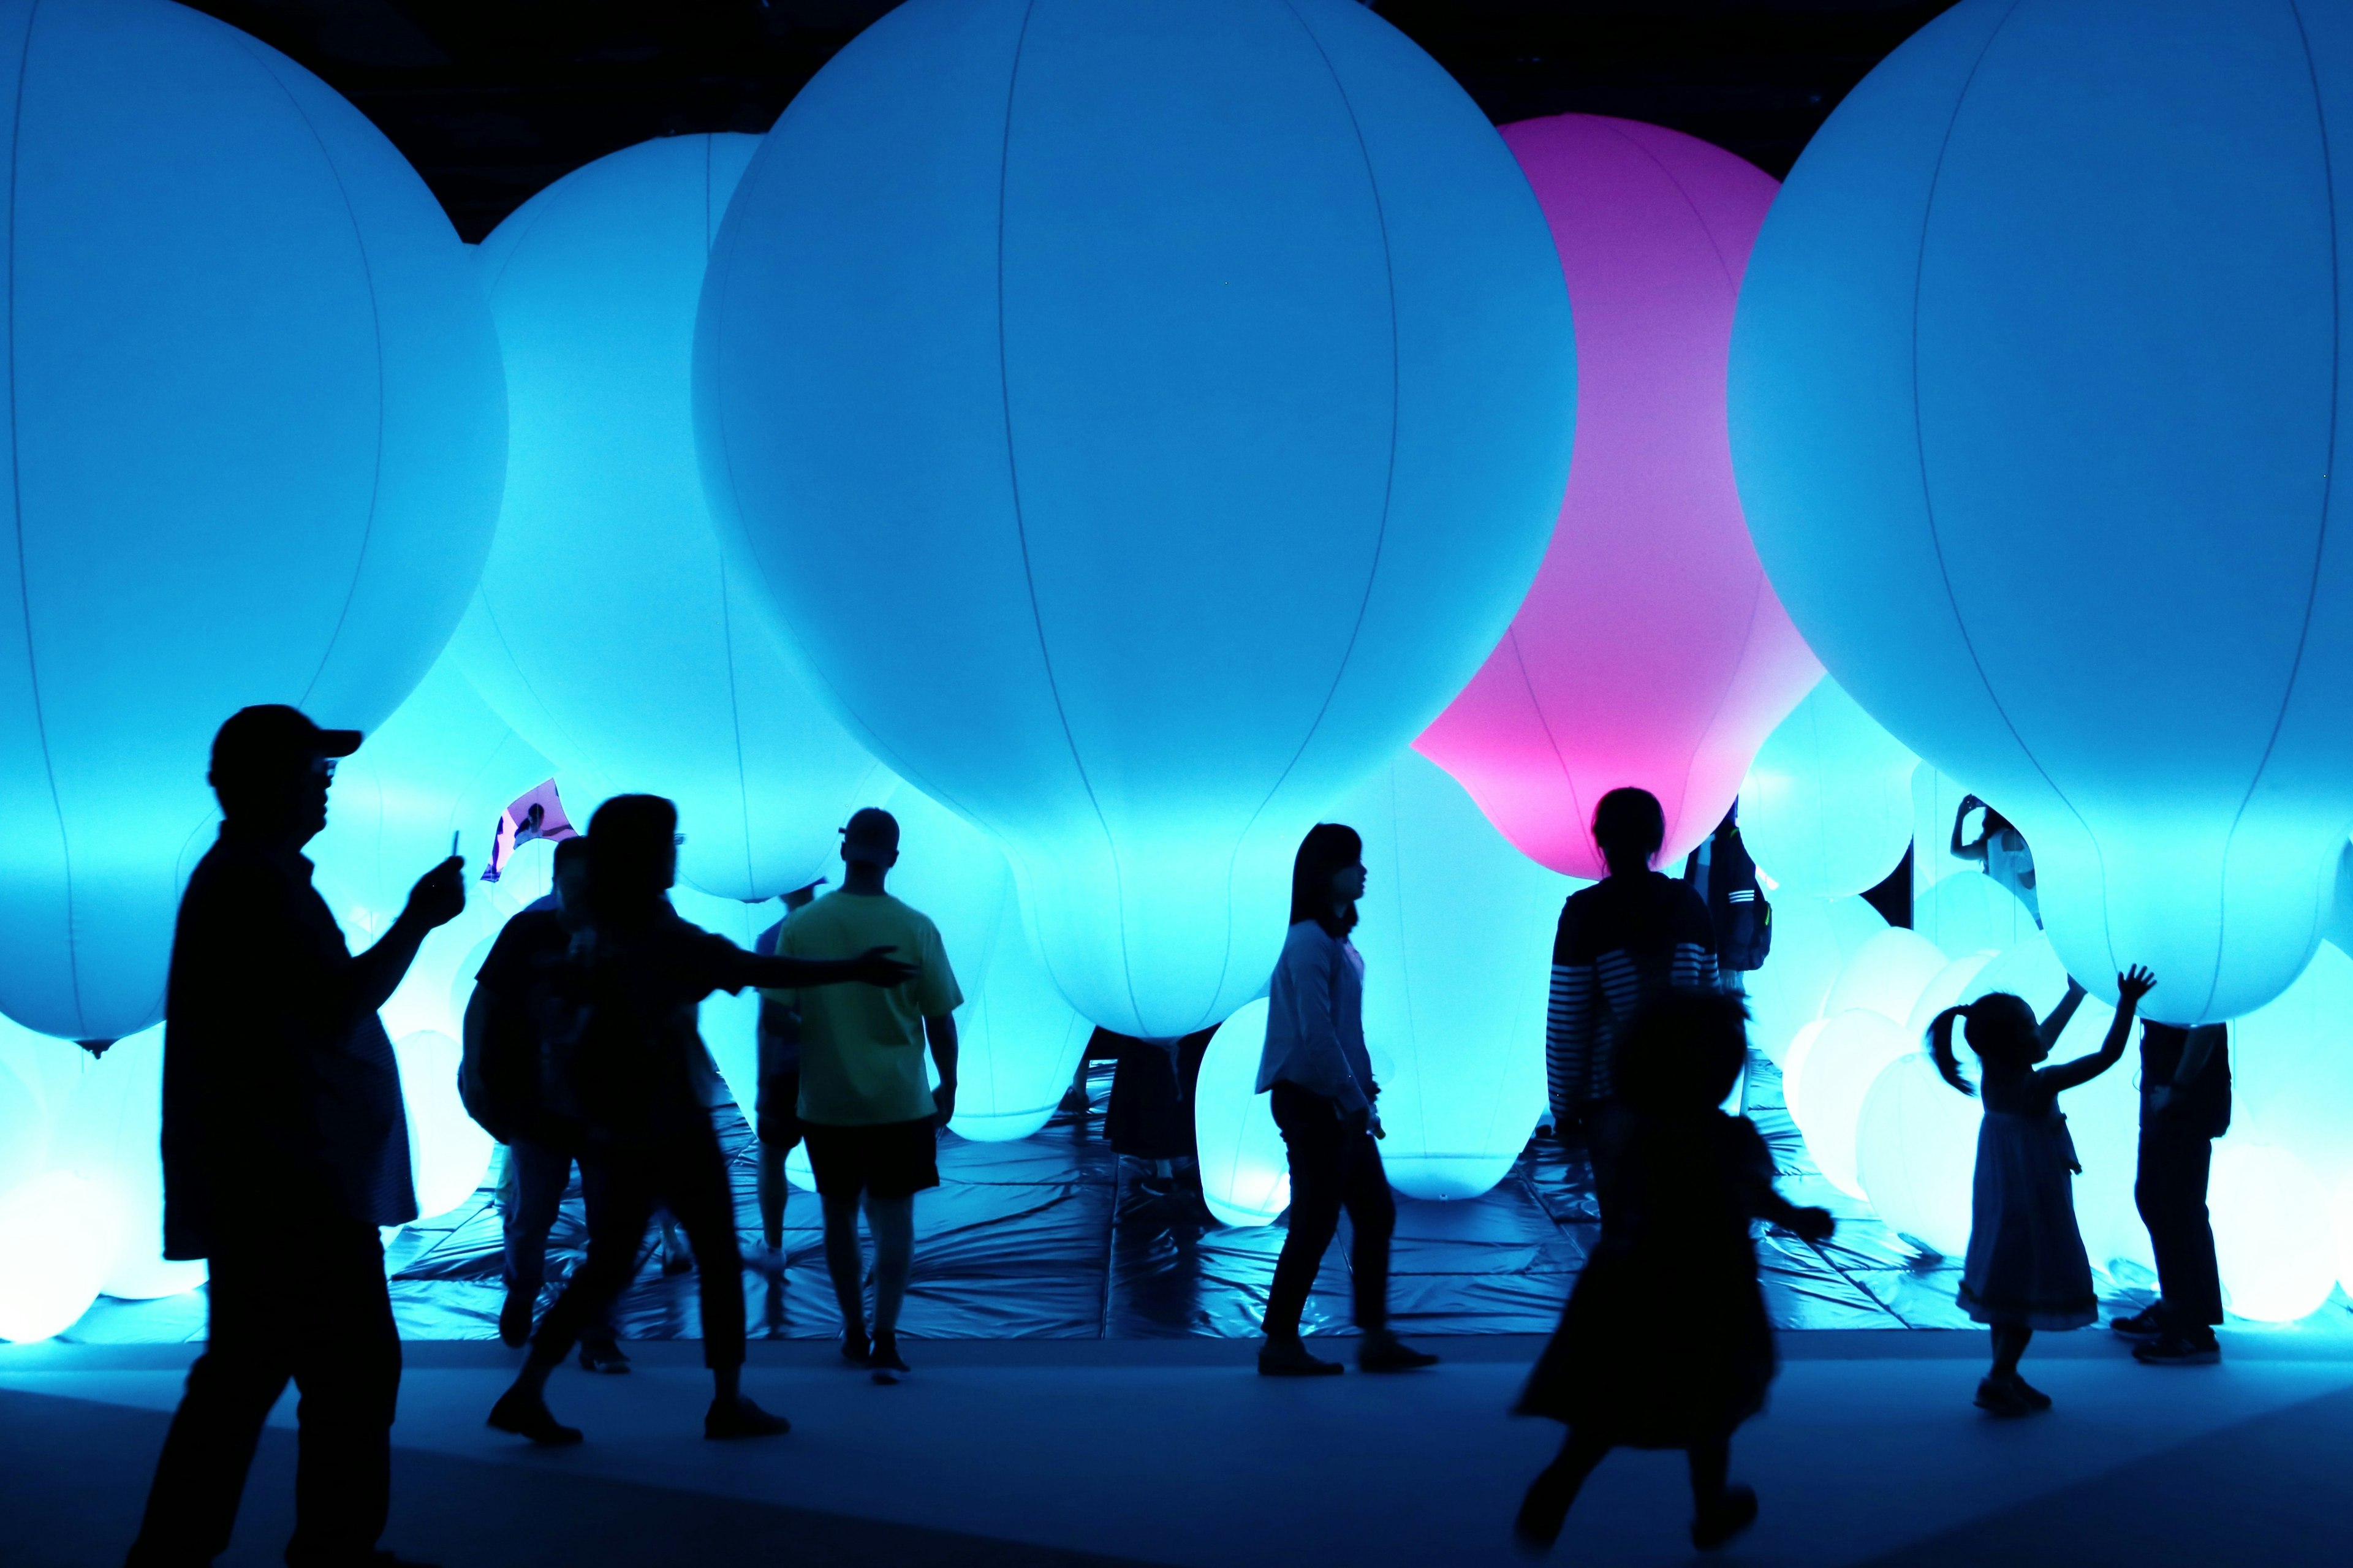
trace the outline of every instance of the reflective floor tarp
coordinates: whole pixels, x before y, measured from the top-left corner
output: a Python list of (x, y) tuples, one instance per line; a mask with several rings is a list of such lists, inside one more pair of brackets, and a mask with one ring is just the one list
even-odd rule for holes
[[(1141, 1163), (1115, 1156), (1101, 1134), (1111, 1068), (1096, 1068), (1088, 1114), (1061, 1114), (1035, 1137), (1008, 1144), (943, 1140), (940, 1187), (918, 1197), (915, 1273), (902, 1327), (912, 1337), (958, 1339), (1238, 1337), (1255, 1335), (1283, 1228), (1228, 1228), (1214, 1223), (1189, 1185), (1156, 1180)], [(1599, 1227), (1584, 1160), (1539, 1139), (1497, 1187), (1478, 1199), (1442, 1204), (1400, 1198), (1393, 1258), (1392, 1315), (1401, 1331), (1445, 1334), (1548, 1332)], [(1758, 1243), (1768, 1307), (1778, 1325), (1792, 1329), (1968, 1327), (1955, 1302), (1958, 1260), (1925, 1259), (1816, 1173), (1781, 1103), (1778, 1073), (1760, 1060), (1748, 1076), (1746, 1106), (1773, 1148), (1787, 1196), (1831, 1208), (1841, 1222), (1836, 1238), (1819, 1247), (1766, 1231)], [(393, 1297), (404, 1336), (414, 1339), (490, 1339), (501, 1301), (501, 1230), (489, 1185), (455, 1212), (398, 1231), (388, 1242)], [(782, 1280), (752, 1265), (744, 1271), (753, 1335), (824, 1339), (839, 1332), (839, 1318), (822, 1261), (817, 1195), (795, 1188), (786, 1209)], [(624, 1339), (694, 1338), (700, 1333), (694, 1274), (663, 1274), (659, 1237), (650, 1237), (636, 1280), (615, 1311)], [(142, 1303), (102, 1299), (66, 1337), (87, 1343), (190, 1340), (203, 1336), (203, 1298), (193, 1294)], [(748, 1249), (759, 1240), (752, 1135), (740, 1118), (723, 1110), (723, 1135), (733, 1159), (739, 1226)], [(1310, 1332), (1349, 1327), (1345, 1230), (1326, 1257), (1305, 1321)], [(586, 1238), (576, 1183), (550, 1243), (550, 1279), (562, 1280)], [(2145, 1301), (2147, 1294), (2105, 1281), (2119, 1307)]]

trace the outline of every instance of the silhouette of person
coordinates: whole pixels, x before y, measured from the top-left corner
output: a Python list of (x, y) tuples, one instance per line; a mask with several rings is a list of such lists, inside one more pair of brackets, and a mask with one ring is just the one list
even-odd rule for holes
[(1556, 927), (1546, 1032), (1547, 1082), (1555, 1125), (1563, 1133), (1582, 1124), (1599, 1201), (1606, 1215), (1621, 1126), (1615, 1079), (1618, 1048), (1642, 1012), (1671, 992), (1714, 993), (1720, 989), (1715, 934), (1707, 905), (1692, 887), (1651, 868), (1665, 835), (1663, 813), (1655, 796), (1640, 788), (1623, 787), (1608, 792), (1597, 805), (1591, 831), (1609, 872), (1602, 880), (1568, 897)]
[[(800, 1075), (798, 1023), (787, 1005), (763, 992), (756, 1032), (757, 1068), (754, 1128), (758, 1147), (757, 1198), (763, 1220), (764, 1264), (780, 1276), (784, 1262), (781, 1243), (787, 1189), (785, 1167), (788, 1155), (803, 1140), (797, 1111)], [(783, 895), (786, 919), (813, 901), (821, 879)], [(757, 936), (754, 951), (765, 955), (776, 953), (786, 920), (780, 919)]]
[[(2021, 900), (2040, 928), (2042, 923), (2032, 854), (2022, 834), (2000, 814), (1973, 794), (1965, 795), (1957, 811), (1950, 847), (1953, 857), (1973, 863)], [(1964, 842), (1967, 817), (1972, 809), (1983, 811), (1978, 836)]]
[[(528, 1341), (544, 1278), (546, 1244), (571, 1178), (581, 1134), (575, 1110), (550, 1102), (544, 1088), (550, 1057), (569, 1046), (581, 1020), (565, 991), (564, 973), (574, 934), (588, 925), (588, 843), (576, 836), (554, 845), (552, 893), (518, 912), (502, 929), (480, 969), (463, 1021), (465, 1047), (460, 1085), (470, 1115), (507, 1146), (501, 1191), (505, 1297), (498, 1322), (501, 1341), (517, 1347)], [(583, 1331), (579, 1362), (585, 1370), (615, 1374), (630, 1370), (610, 1328), (609, 1314), (598, 1314)], [(582, 1195), (591, 1230), (600, 1225), (607, 1202), (602, 1167), (593, 1161), (581, 1162)]]
[(1975, 1404), (1999, 1416), (2019, 1416), (2050, 1409), (2052, 1401), (2021, 1376), (2018, 1363), (2036, 1330), (2071, 1330), (2097, 1321), (2097, 1300), (2073, 1205), (2071, 1176), (2080, 1169), (2057, 1096), (2102, 1074), (2121, 1058), (2139, 1000), (2156, 983), (2149, 971), (2137, 966), (2116, 976), (2119, 1000), (2114, 1021), (2096, 1052), (2053, 1067), (2041, 1067), (2080, 1004), (2084, 989), (2073, 982), (2058, 1008), (2039, 1025), (2029, 1004), (2014, 994), (1995, 992), (1937, 1014), (1928, 1031), (1929, 1048), (1943, 1078), (1964, 1095), (1980, 1092), (1963, 1077), (1952, 1045), (1956, 1024), (1966, 1021), (1966, 1040), (1980, 1061), (1984, 1107), (1974, 1172), (1972, 1225), (1958, 1300), (1967, 1314), (1991, 1328), (1992, 1365), (1978, 1389)]
[(656, 1204), (667, 1204), (691, 1237), (698, 1273), (706, 1363), (715, 1393), (703, 1422), (707, 1438), (733, 1438), (782, 1433), (790, 1424), (741, 1394), (746, 1317), (728, 1169), (700, 1085), (708, 1057), (696, 1028), (696, 1005), (712, 992), (767, 984), (815, 988), (852, 982), (888, 987), (911, 972), (879, 948), (836, 963), (752, 954), (680, 919), (666, 896), (676, 879), (677, 818), (674, 805), (659, 796), (616, 796), (598, 808), (589, 826), (591, 923), (573, 939), (570, 981), (586, 1018), (558, 1075), (580, 1107), (586, 1131), (582, 1157), (605, 1165), (606, 1225), (590, 1233), (586, 1258), (541, 1320), (522, 1370), (490, 1412), (489, 1425), (547, 1446), (577, 1443), (583, 1434), (556, 1421), (544, 1401), (544, 1384), (586, 1327), (628, 1282)]
[(209, 1260), (208, 1336), (160, 1456), (131, 1565), (205, 1563), (226, 1548), (263, 1421), (290, 1377), (301, 1391), (295, 1533), (285, 1553), (290, 1566), (396, 1561), (375, 1550), (388, 1514), (390, 1444), (402, 1361), (377, 1229), (417, 1218), (398, 1068), (376, 1011), (401, 981), (427, 932), (463, 910), (462, 861), (452, 856), (417, 881), (397, 921), (375, 945), (355, 957), (319, 893), (301, 848), (323, 828), (334, 763), (362, 743), (358, 731), (322, 729), (290, 706), (241, 709), (216, 734), (209, 776), (224, 815), (217, 840), (195, 868), (180, 904), (167, 984), (163, 1127), (166, 1258)]
[(2160, 1300), (2140, 1312), (2113, 1321), (2111, 1328), (2136, 1340), (2135, 1359), (2148, 1364), (2211, 1364), (2221, 1359), (2214, 1329), (2223, 1320), (2219, 1271), (2207, 1201), (2213, 1140), (2228, 1131), (2232, 1110), (2232, 1084), (2226, 1025), (2211, 1024), (2189, 1028), (2145, 1020), (2142, 1037), (2140, 1130), (2135, 1196), (2154, 1250), (2160, 1286)]
[(1770, 1152), (1751, 1121), (1718, 1110), (1746, 1062), (1746, 1004), (1735, 994), (1676, 994), (1662, 997), (1639, 1016), (1623, 1041), (1617, 1084), (1627, 1116), (1619, 1193), (1604, 1217), (1603, 1237), (1575, 1286), (1557, 1329), (1534, 1370), (1514, 1413), (1549, 1416), (1569, 1426), (1558, 1455), (1529, 1487), (1514, 1528), (1524, 1547), (1549, 1549), (1586, 1479), (1614, 1446), (1686, 1449), (1695, 1510), (1691, 1539), (1702, 1551), (1719, 1547), (1754, 1521), (1757, 1501), (1749, 1488), (1726, 1486), (1731, 1435), (1761, 1407), (1777, 1366), (1748, 1222), (1760, 1217), (1817, 1242), (1833, 1232), (1827, 1211), (1793, 1205), (1775, 1192)]
[(1377, 1142), (1385, 1135), (1362, 1025), (1364, 962), (1348, 939), (1366, 883), (1360, 836), (1342, 824), (1318, 824), (1305, 836), (1294, 858), (1290, 926), (1270, 987), (1267, 1027), (1256, 1089), (1271, 1095), (1271, 1110), (1285, 1142), (1291, 1184), (1288, 1230), (1270, 1288), (1258, 1365), (1262, 1376), (1338, 1375), (1343, 1365), (1314, 1356), (1303, 1342), (1301, 1322), (1315, 1274), (1345, 1208), (1352, 1226), (1350, 1258), (1360, 1370), (1370, 1373), (1401, 1372), (1435, 1364), (1438, 1357), (1407, 1345), (1388, 1328), (1387, 1289), (1395, 1205)]
[[(871, 807), (856, 812), (842, 830), (843, 886), (789, 916), (778, 936), (777, 952), (807, 960), (887, 945), (907, 957), (911, 967), (902, 984), (884, 990), (765, 994), (789, 1007), (799, 1031), (801, 1069), (797, 1110), (821, 1204), (826, 1260), (843, 1321), (842, 1355), (854, 1364), (871, 1368), (876, 1382), (892, 1382), (909, 1370), (897, 1344), (896, 1327), (912, 1271), (914, 1194), (937, 1184), (936, 1140), (955, 1111), (958, 1060), (955, 1010), (964, 1000), (933, 921), (886, 892), (887, 875), (899, 859), (899, 825), (889, 813)], [(874, 1240), (874, 1300), (870, 1339), (857, 1222), (861, 1201)], [(940, 1083), (928, 1088), (923, 1056), (927, 1040)]]

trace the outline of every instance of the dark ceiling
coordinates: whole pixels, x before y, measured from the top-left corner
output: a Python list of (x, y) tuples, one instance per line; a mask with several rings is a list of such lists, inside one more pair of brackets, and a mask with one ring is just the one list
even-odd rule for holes
[[(719, 131), (765, 132), (802, 83), (892, 0), (195, 0), (195, 5), (284, 50), (347, 96), (396, 142), (437, 193), (465, 238), (476, 241), (537, 189), (592, 159), (656, 135)], [(1818, 124), (1872, 65), (1953, 0), (1376, 0), (1375, 8), (1435, 56), (1497, 122), (1577, 110), (1670, 125), (1734, 151), (1777, 175), (1784, 174)]]

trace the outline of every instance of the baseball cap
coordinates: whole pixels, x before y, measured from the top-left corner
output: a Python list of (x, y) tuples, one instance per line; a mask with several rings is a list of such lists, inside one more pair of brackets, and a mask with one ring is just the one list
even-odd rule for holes
[(896, 853), (900, 834), (899, 825), (892, 815), (879, 808), (868, 807), (857, 811), (840, 831), (846, 851), (865, 850), (885, 856)]
[(339, 759), (357, 751), (364, 738), (359, 731), (322, 729), (294, 707), (281, 704), (263, 704), (243, 708), (225, 721), (216, 734), (211, 752), (211, 772), (214, 776), (245, 777), (292, 770), (311, 754)]

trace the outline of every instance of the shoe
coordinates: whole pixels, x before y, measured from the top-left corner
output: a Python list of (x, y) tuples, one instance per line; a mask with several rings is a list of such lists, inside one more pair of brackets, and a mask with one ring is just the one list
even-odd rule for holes
[(856, 1331), (845, 1331), (839, 1342), (839, 1352), (844, 1360), (853, 1366), (863, 1369), (871, 1367), (873, 1363), (871, 1343), (863, 1330)]
[(752, 1252), (747, 1259), (754, 1268), (771, 1280), (780, 1280), (786, 1269), (786, 1256), (781, 1247), (763, 1244)]
[(2053, 1402), (2051, 1396), (2026, 1382), (2021, 1375), (2011, 1378), (2011, 1387), (2022, 1400), (2036, 1412), (2046, 1411), (2052, 1407)]
[(628, 1373), (631, 1370), (631, 1362), (614, 1342), (608, 1341), (596, 1343), (582, 1342), (578, 1350), (578, 1363), (584, 1371), (609, 1375)]
[(2166, 1331), (2158, 1304), (2153, 1304), (2134, 1314), (2111, 1320), (2109, 1326), (2114, 1332), (2128, 1338), (2145, 1340), (2158, 1338)]
[(1563, 1496), (1558, 1490), (1544, 1487), (1541, 1480), (1530, 1487), (1514, 1521), (1513, 1543), (1521, 1555), (1533, 1558), (1546, 1556), (1556, 1542), (1576, 1494), (1573, 1490)]
[(582, 1430), (557, 1423), (542, 1397), (512, 1388), (495, 1403), (487, 1421), (490, 1427), (525, 1437), (537, 1446), (562, 1447), (577, 1445), (584, 1440)]
[(1300, 1377), (1340, 1375), (1345, 1371), (1341, 1363), (1316, 1358), (1305, 1347), (1302, 1339), (1293, 1337), (1282, 1340), (1270, 1340), (1258, 1352), (1258, 1369), (1261, 1376)]
[(1745, 1485), (1729, 1486), (1714, 1504), (1700, 1510), (1691, 1527), (1690, 1534), (1694, 1549), (1711, 1551), (1719, 1548), (1751, 1526), (1757, 1516), (1757, 1500), (1754, 1490)]
[(1370, 1373), (1397, 1373), (1422, 1369), (1437, 1364), (1440, 1359), (1438, 1355), (1413, 1348), (1385, 1329), (1366, 1334), (1358, 1349), (1356, 1359), (1360, 1371)]
[(1976, 1406), (2000, 1417), (2018, 1417), (2036, 1413), (2037, 1408), (2019, 1388), (2015, 1380), (1989, 1377), (1980, 1380), (1974, 1402)]
[(715, 1399), (706, 1413), (703, 1434), (707, 1439), (723, 1440), (784, 1435), (791, 1430), (790, 1422), (784, 1416), (766, 1412), (749, 1398), (739, 1395), (733, 1403), (723, 1403)]
[(895, 1384), (900, 1376), (912, 1372), (898, 1352), (894, 1332), (877, 1332), (872, 1338), (870, 1361), (873, 1379), (877, 1384)]
[(2150, 1365), (2209, 1365), (2218, 1363), (2221, 1359), (2219, 1343), (2211, 1331), (2197, 1339), (2170, 1332), (2135, 1346), (2132, 1353), (2136, 1361)]
[(535, 1293), (527, 1295), (510, 1289), (504, 1299), (498, 1319), (499, 1339), (509, 1347), (521, 1347), (529, 1342), (533, 1328)]

